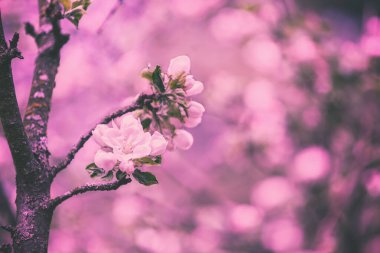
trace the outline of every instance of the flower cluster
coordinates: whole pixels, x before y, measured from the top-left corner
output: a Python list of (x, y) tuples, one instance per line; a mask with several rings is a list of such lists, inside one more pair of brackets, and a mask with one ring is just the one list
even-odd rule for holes
[[(192, 128), (198, 126), (201, 122), (205, 109), (203, 105), (189, 98), (189, 97), (200, 94), (204, 88), (203, 83), (194, 79), (194, 78), (190, 73), (190, 67), (191, 65), (189, 57), (185, 56), (178, 56), (170, 61), (167, 73), (161, 73), (165, 90), (165, 94), (171, 98), (167, 106), (162, 108), (161, 113), (161, 117), (167, 127), (170, 131), (166, 134), (172, 141), (171, 143), (173, 148), (178, 148), (184, 150), (189, 149), (193, 143), (193, 137), (189, 132), (183, 129), (183, 127)], [(158, 70), (156, 66), (156, 71)], [(154, 88), (154, 83), (152, 83)]]
[(167, 73), (162, 73), (159, 65), (152, 71), (145, 69), (142, 75), (150, 81), (152, 94), (142, 94), (147, 98), (141, 105), (141, 109), (115, 119), (109, 124), (100, 124), (93, 131), (93, 136), (96, 143), (101, 147), (95, 155), (94, 162), (86, 167), (92, 177), (100, 176), (104, 179), (112, 179), (115, 173), (117, 179), (132, 175), (141, 183), (147, 185), (158, 183), (153, 174), (139, 170), (144, 165), (157, 165), (161, 163), (161, 155), (168, 149), (178, 148), (185, 150), (189, 149), (193, 143), (193, 137), (184, 127), (192, 128), (200, 124), (205, 109), (201, 104), (192, 100), (190, 96), (196, 95), (202, 92), (204, 87), (200, 81), (196, 81), (190, 73), (190, 59), (186, 56), (179, 56), (171, 60)]
[(101, 124), (97, 126), (93, 132), (94, 139), (102, 148), (98, 150), (95, 156), (94, 161), (97, 166), (104, 169), (109, 170), (113, 169), (116, 165), (123, 171), (131, 173), (134, 169), (134, 161), (138, 161), (138, 159), (151, 157), (154, 158), (164, 153), (168, 142), (160, 133), (156, 131), (152, 134), (144, 131), (140, 120), (135, 118), (132, 114), (127, 114), (118, 121), (114, 120), (111, 126)]

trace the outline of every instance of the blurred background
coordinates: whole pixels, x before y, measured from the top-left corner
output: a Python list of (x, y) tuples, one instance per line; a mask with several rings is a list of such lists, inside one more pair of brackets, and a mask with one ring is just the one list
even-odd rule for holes
[[(205, 83), (205, 91), (195, 99), (205, 105), (206, 111), (202, 124), (191, 131), (195, 139), (193, 147), (187, 152), (176, 151), (165, 154), (163, 166), (147, 168), (158, 176), (159, 185), (147, 187), (134, 183), (113, 192), (88, 194), (70, 199), (57, 209), (53, 219), (48, 252), (61, 253), (279, 253), (380, 253), (380, 121), (380, 2), (376, 0), (297, 0), (94, 0), (85, 17), (81, 20), (79, 30), (67, 21), (62, 22), (64, 30), (72, 35), (70, 41), (63, 49), (48, 132), (52, 163), (59, 161), (88, 129), (92, 127), (105, 115), (122, 106), (128, 98), (146, 89), (148, 85), (140, 76), (140, 71), (150, 63), (166, 69), (171, 58), (185, 54), (192, 58), (192, 75)], [(33, 39), (24, 33), (23, 24), (28, 21), (38, 25), (37, 1), (0, 0), (2, 16), (8, 39), (16, 31), (21, 32), (20, 47), (25, 59), (12, 62), (19, 105), (24, 112), (30, 89), (36, 50)], [(0, 129), (0, 223), (12, 223), (15, 197), (15, 173), (7, 144)], [(69, 168), (58, 176), (52, 190), (53, 196), (92, 181), (84, 168), (92, 161), (98, 146), (90, 140)], [(1, 230), (1, 241), (10, 239)]]

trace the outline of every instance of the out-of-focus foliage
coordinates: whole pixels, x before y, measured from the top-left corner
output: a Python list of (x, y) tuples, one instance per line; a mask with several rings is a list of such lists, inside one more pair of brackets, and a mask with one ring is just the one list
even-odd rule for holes
[[(94, 0), (78, 31), (68, 23), (65, 29), (72, 34), (69, 44), (65, 46), (55, 92), (49, 132), (49, 144), (53, 162), (64, 156), (72, 144), (104, 114), (129, 102), (127, 98), (148, 88), (138, 75), (148, 62), (154, 64), (166, 62), (175, 55), (186, 54), (192, 58), (192, 72), (205, 83), (205, 92), (199, 99), (207, 108), (203, 123), (193, 131), (195, 143), (191, 150), (183, 154), (171, 153), (154, 172), (161, 184), (147, 188), (131, 184), (112, 193), (96, 193), (71, 200), (58, 208), (53, 221), (50, 244), (51, 252), (133, 252), (182, 253), (273, 252), (304, 253), (353, 252), (377, 253), (380, 246), (379, 196), (380, 192), (379, 163), (374, 161), (380, 157), (380, 19), (374, 16), (366, 17), (361, 34), (354, 34), (355, 40), (348, 40), (335, 36), (340, 32), (330, 29), (329, 23), (315, 13), (298, 11), (295, 6), (283, 6), (284, 1), (170, 0), (134, 0), (122, 2)], [(53, 189), (54, 195), (86, 182), (88, 178), (82, 168), (91, 161), (97, 148), (95, 143), (89, 143), (68, 170), (60, 175)], [(32, 39), (21, 33), (21, 48), (26, 59), (13, 65), (19, 101), (23, 109), (28, 94), (35, 51)], [(7, 30), (10, 34), (25, 21), (37, 21), (35, 3), (7, 1), (0, 3)], [(15, 198), (12, 164), (5, 140), (0, 137), (1, 183), (11, 199)], [(116, 7), (114, 14), (107, 15)]]

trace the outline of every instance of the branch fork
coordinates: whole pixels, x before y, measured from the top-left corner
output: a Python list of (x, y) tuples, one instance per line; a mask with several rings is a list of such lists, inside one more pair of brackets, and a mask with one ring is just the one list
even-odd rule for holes
[(18, 48), (19, 35), (16, 31), (13, 36), (11, 40), (9, 42), (9, 47), (7, 47), (2, 50), (3, 52), (0, 56), (0, 60), (1, 62), (10, 61), (15, 58), (24, 59), (24, 58), (21, 53), (21, 52)]

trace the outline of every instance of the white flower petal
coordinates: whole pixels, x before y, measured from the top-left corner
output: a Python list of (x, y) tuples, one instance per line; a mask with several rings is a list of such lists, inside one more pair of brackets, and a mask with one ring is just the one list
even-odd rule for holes
[(107, 125), (103, 124), (100, 124), (96, 126), (96, 127), (92, 132), (95, 142), (102, 147), (107, 146), (104, 141), (103, 138), (103, 137), (105, 133), (109, 128)]
[(108, 128), (105, 132), (103, 136), (103, 140), (106, 145), (113, 148), (119, 146), (122, 140), (122, 136), (120, 131), (119, 130), (119, 129), (112, 128)]
[(199, 94), (204, 90), (204, 86), (202, 82), (198, 81), (196, 81), (191, 85), (193, 86), (188, 86), (190, 87), (186, 89), (186, 94), (189, 96), (191, 96)]
[(193, 142), (193, 136), (187, 131), (186, 130), (178, 129), (177, 131), (176, 129), (175, 135), (173, 139), (173, 143), (175, 146), (175, 147), (183, 150), (187, 150), (192, 146)]
[(123, 160), (119, 165), (119, 166), (121, 170), (126, 172), (130, 174), (134, 171), (134, 165), (132, 161), (130, 160)]
[(126, 129), (130, 127), (139, 127), (139, 124), (142, 127), (140, 122), (131, 114), (124, 114), (126, 115), (122, 116), (120, 127), (121, 130)]
[(183, 55), (174, 58), (170, 60), (170, 63), (168, 69), (168, 75), (173, 76), (171, 77), (176, 78), (183, 74), (187, 75), (190, 71), (191, 64), (190, 59), (188, 56)]
[(133, 159), (142, 158), (148, 156), (151, 152), (151, 150), (150, 146), (146, 145), (140, 145), (135, 147), (134, 147), (133, 151), (132, 156)]
[(112, 152), (106, 152), (102, 150), (98, 150), (94, 158), (94, 162), (97, 166), (106, 170), (108, 170), (112, 169), (115, 165), (117, 161), (116, 157), (115, 156)]
[(142, 145), (149, 146), (151, 140), (151, 136), (149, 132), (140, 132), (138, 136), (136, 136), (135, 140), (133, 140), (132, 144), (131, 142), (132, 146), (138, 146)]

